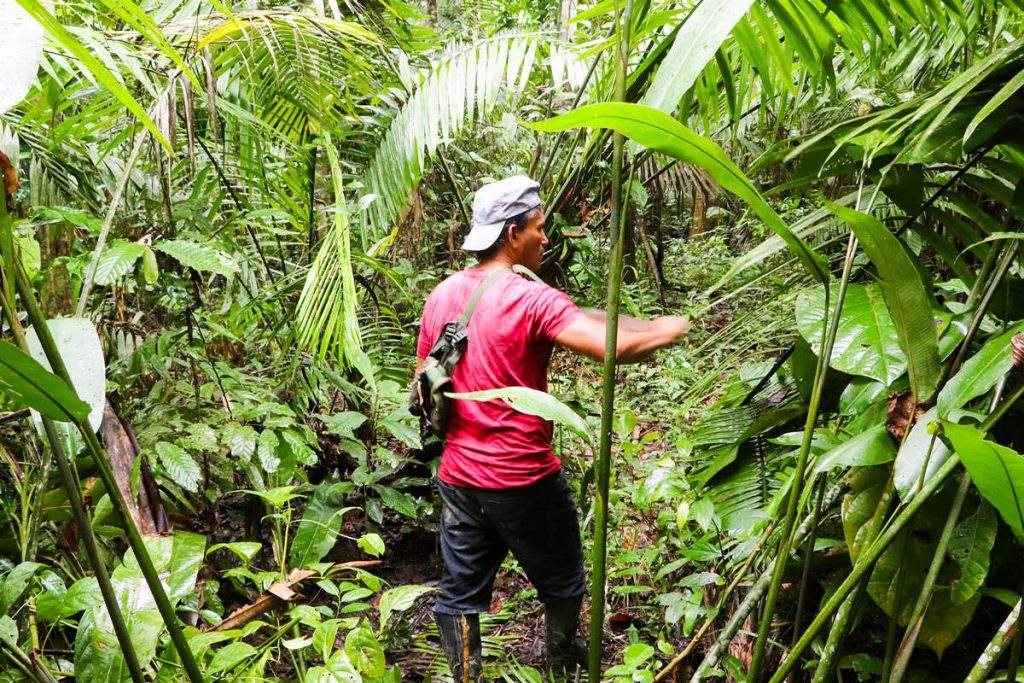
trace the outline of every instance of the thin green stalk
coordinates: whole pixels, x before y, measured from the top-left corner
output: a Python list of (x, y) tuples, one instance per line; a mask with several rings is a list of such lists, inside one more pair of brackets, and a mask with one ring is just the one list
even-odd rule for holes
[(777, 556), (779, 560), (776, 564), (772, 577), (771, 585), (765, 601), (764, 616), (760, 626), (749, 670), (750, 681), (758, 681), (764, 657), (773, 615), (781, 587), (784, 570), (791, 551), (803, 480), (803, 474), (806, 469), (821, 400), (824, 389), (828, 366), (837, 333), (843, 305), (858, 244), (856, 237), (851, 230), (834, 312), (831, 308), (827, 288), (825, 294), (825, 321), (832, 315), (827, 334), (823, 335), (817, 366), (815, 383), (809, 403), (801, 447), (793, 474), (793, 483), (788, 495), (787, 512)]
[[(179, 622), (121, 490), (114, 476), (105, 452), (86, 419), (75, 424), (85, 440), (86, 446), (95, 464), (113, 507), (127, 533), (129, 543), (187, 674), (192, 683), (203, 683), (203, 677), (185, 638)], [(15, 280), (18, 291), (40, 343), (54, 373), (66, 381), (69, 386), (73, 384), (23, 270), (20, 266), (16, 266)], [(51, 442), (55, 447), (54, 456), (60, 461), (54, 438), (50, 435)]]
[[(592, 562), (591, 611), (590, 636), (588, 658), (588, 676), (590, 683), (601, 683), (602, 648), (605, 605), (608, 495), (609, 491), (612, 425), (614, 415), (615, 373), (617, 362), (617, 338), (623, 264), (623, 234), (625, 214), (623, 204), (622, 182), (624, 138), (619, 132), (613, 136), (612, 191), (611, 201), (612, 223), (610, 232), (611, 252), (607, 305), (606, 338), (603, 383), (602, 418), (599, 453), (595, 465), (595, 529)], [(625, 8), (620, 12), (616, 6), (618, 48), (616, 64), (616, 100), (624, 101), (632, 9), (632, 0), (626, 0)]]
[[(938, 575), (945, 558), (947, 549), (972, 483), (969, 473), (965, 472), (951, 507), (944, 527), (916, 603), (908, 620), (907, 628), (903, 637), (898, 654), (892, 666), (891, 683), (900, 683), (907, 670), (927, 609), (933, 595)], [(999, 383), (994, 393), (990, 407), (990, 413), (998, 406), (1005, 386), (1005, 376)]]
[[(63, 444), (51, 419), (41, 415), (44, 429), (59, 470), (63, 484), (98, 584), (127, 667), (134, 683), (144, 683), (143, 672), (124, 619), (107, 570), (100, 555), (89, 517), (85, 511), (79, 482), (72, 469), (63, 448)], [(27, 299), (22, 289), (23, 273), (20, 264), (14, 261), (14, 273), (3, 273), (5, 285), (9, 286), (12, 275), (22, 299)], [(30, 352), (22, 326), (18, 323), (11, 326), (16, 341), (23, 351)], [(11, 224), (6, 208), (6, 199), (0, 191), (0, 218), (8, 231)], [(41, 317), (33, 295), (32, 298), (33, 310)], [(73, 386), (65, 372), (63, 377), (69, 386)], [(12, 304), (5, 299), (5, 311)], [(42, 326), (49, 337), (49, 331), (44, 322)]]
[[(728, 621), (705, 656), (691, 680), (698, 681), (704, 673), (716, 666), (745, 620), (754, 609), (768, 588), (775, 564), (778, 558), (774, 556), (760, 574), (738, 607), (732, 613)], [(841, 478), (826, 492), (824, 507), (829, 508), (836, 502), (846, 487), (845, 483)], [(814, 522), (814, 515), (807, 515), (795, 533), (795, 541), (798, 543), (803, 541), (809, 533)]]
[(96, 272), (102, 252), (105, 246), (107, 237), (112, 226), (116, 212), (131, 176), (132, 170), (141, 151), (146, 135), (140, 132), (136, 137), (133, 148), (122, 172), (122, 177), (115, 190), (102, 225), (90, 266), (84, 279), (75, 313), (75, 317), (83, 317), (89, 296), (95, 280)]
[[(954, 452), (905, 506), (899, 510), (890, 524), (870, 546), (862, 551), (852, 571), (827, 601), (771, 678), (769, 683), (782, 683), (793, 668), (802, 653), (810, 644), (827, 621), (847, 598), (859, 581), (873, 568), (876, 561), (911, 520), (919, 509), (941, 486), (961, 462)], [(988, 417), (981, 426), (982, 431), (988, 431), (1024, 393), (1024, 385), (1008, 400), (1003, 402)]]
[(0, 635), (0, 647), (14, 665), (26, 675), (37, 683), (57, 683), (57, 679), (53, 676), (45, 666), (42, 659), (38, 657), (30, 657), (15, 643)]
[(963, 683), (984, 683), (989, 680), (989, 674), (1010, 642), (1020, 630), (1019, 620), (1024, 604), (1024, 597), (1015, 605), (965, 678)]
[(832, 678), (842, 652), (842, 645), (845, 641), (854, 615), (858, 613), (866, 593), (866, 581), (861, 581), (858, 585), (853, 598), (844, 602), (837, 612), (836, 617), (832, 624), (823, 650), (811, 683), (824, 683)]
[[(908, 571), (900, 571), (897, 579), (893, 602), (894, 606), (894, 614), (889, 618), (888, 623), (885, 654), (883, 661), (882, 678), (881, 683), (889, 683), (898, 649), (899, 643), (899, 621), (900, 607), (903, 603), (905, 597)], [(902, 545), (898, 552), (901, 566), (906, 558), (911, 534), (905, 534)]]
[(793, 628), (795, 640), (800, 630), (805, 607), (808, 587), (810, 582), (811, 560), (816, 539), (819, 520), (822, 514), (826, 480), (826, 475), (822, 474), (819, 478), (817, 489), (817, 500), (813, 516), (811, 531), (804, 544), (804, 560)]

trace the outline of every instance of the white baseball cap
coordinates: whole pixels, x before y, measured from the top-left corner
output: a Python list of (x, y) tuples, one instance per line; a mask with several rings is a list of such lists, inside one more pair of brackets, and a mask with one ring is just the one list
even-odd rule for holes
[(541, 205), (538, 183), (524, 174), (483, 185), (476, 193), (472, 208), (473, 214), (472, 227), (463, 244), (463, 249), (467, 251), (483, 251), (492, 246), (500, 235), (507, 220)]

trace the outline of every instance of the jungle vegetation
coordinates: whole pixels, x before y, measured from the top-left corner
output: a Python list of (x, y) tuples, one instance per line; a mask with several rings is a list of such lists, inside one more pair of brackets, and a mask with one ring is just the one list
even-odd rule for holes
[[(637, 315), (688, 314), (695, 324), (686, 344), (630, 369), (556, 356), (550, 396), (501, 394), (557, 422), (556, 448), (578, 493), (597, 599), (591, 603), (591, 681), (1021, 681), (1024, 538), (1024, 375), (1024, 266), (1019, 251), (1024, 210), (1024, 3), (1019, 0), (475, 0), (52, 0), (0, 0), (0, 171), (0, 682), (399, 681), (448, 677), (430, 620), (438, 504), (430, 484), (439, 444), (422, 440), (405, 402), (422, 299), (441, 278), (468, 263), (459, 249), (473, 190), (487, 179), (528, 172), (542, 183), (552, 241), (540, 274), (581, 303)], [(538, 682), (546, 674), (532, 644), (542, 629), (535, 597), (510, 560), (484, 625), (487, 678)]]

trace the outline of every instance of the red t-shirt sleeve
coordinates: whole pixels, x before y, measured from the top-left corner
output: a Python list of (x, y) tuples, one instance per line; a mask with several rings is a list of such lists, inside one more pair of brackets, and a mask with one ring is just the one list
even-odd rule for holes
[(530, 307), (535, 327), (535, 333), (538, 338), (550, 342), (582, 313), (565, 293), (543, 284), (535, 283), (533, 287), (533, 301)]

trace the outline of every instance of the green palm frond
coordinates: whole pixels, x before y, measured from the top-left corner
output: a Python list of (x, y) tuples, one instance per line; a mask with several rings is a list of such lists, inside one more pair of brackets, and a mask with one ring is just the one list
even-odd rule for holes
[(330, 355), (343, 365), (355, 367), (372, 386), (374, 380), (373, 369), (369, 359), (362, 349), (357, 314), (357, 299), (351, 258), (350, 221), (344, 196), (343, 179), (340, 161), (329, 134), (325, 133), (324, 138), (327, 155), (331, 168), (335, 198), (334, 220), (309, 271), (296, 311), (296, 329), (298, 343), (305, 348), (311, 349), (320, 360)]
[(363, 174), (364, 195), (374, 197), (367, 211), (373, 234), (378, 237), (391, 229), (394, 222), (403, 212), (430, 159), (440, 145), (451, 140), (461, 132), (466, 122), (481, 118), (492, 111), (504, 86), (507, 91), (524, 89), (533, 67), (538, 43), (537, 35), (501, 36), (466, 45), (454, 45), (432, 65), (392, 122)]

